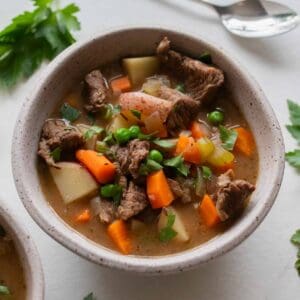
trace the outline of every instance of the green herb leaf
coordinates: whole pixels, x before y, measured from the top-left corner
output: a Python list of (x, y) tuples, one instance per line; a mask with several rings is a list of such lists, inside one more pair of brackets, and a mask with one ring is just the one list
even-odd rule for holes
[(134, 116), (140, 120), (141, 118), (141, 112), (137, 110), (133, 109), (132, 108), (131, 112)]
[(114, 136), (112, 132), (108, 133), (107, 136), (103, 139), (103, 143), (104, 142), (108, 145), (112, 145), (116, 144), (116, 142), (114, 138)]
[(287, 125), (286, 127), (290, 133), (293, 137), (295, 139), (300, 143), (300, 126), (292, 125)]
[(84, 300), (96, 300), (96, 299), (93, 294), (94, 293), (91, 293), (89, 294), (82, 299)]
[(175, 168), (179, 173), (186, 177), (188, 175), (189, 171), (189, 167), (185, 164), (184, 165), (184, 160), (181, 154), (177, 156), (172, 158), (164, 161), (163, 164), (166, 166)]
[(288, 101), (287, 99), (289, 111), (290, 117), (290, 119), (292, 123), (292, 125), (296, 126), (300, 126), (300, 105), (293, 101), (288, 99)]
[(172, 149), (176, 146), (178, 139), (156, 139), (152, 141), (154, 144), (164, 149), (168, 150)]
[(295, 265), (294, 265), (297, 271), (299, 276), (300, 276), (300, 259), (298, 258), (295, 263)]
[(50, 60), (74, 42), (75, 38), (72, 36), (71, 31), (80, 29), (80, 25), (75, 15), (79, 10), (76, 5), (71, 4), (61, 9), (54, 10), (51, 6), (54, 0), (33, 0), (35, 7), (34, 11), (27, 11), (14, 18), (9, 25), (0, 32), (0, 86), (7, 88), (14, 86), (21, 79), (29, 77), (41, 64), (45, 60)]
[(180, 92), (183, 93), (185, 93), (185, 87), (183, 83), (179, 83), (181, 84), (176, 85), (175, 89)]
[(219, 127), (221, 141), (223, 142), (222, 147), (223, 145), (223, 148), (229, 151), (232, 151), (233, 149), (238, 135), (236, 131), (234, 130), (227, 129), (227, 128), (221, 125)]
[(93, 113), (89, 112), (88, 111), (87, 116), (89, 121), (91, 125), (94, 125), (96, 121), (95, 115)]
[(78, 119), (81, 114), (82, 113), (75, 108), (71, 106), (67, 103), (65, 103), (61, 106), (60, 111), (60, 113), (63, 119), (65, 119), (71, 122), (73, 122)]
[(11, 294), (9, 288), (7, 286), (1, 285), (0, 286), (0, 295), (10, 295)]
[(156, 171), (157, 171), (163, 168), (163, 166), (157, 162), (151, 159), (147, 159), (145, 163), (142, 163), (139, 170), (139, 174), (144, 176)]
[(50, 155), (53, 159), (56, 163), (57, 162), (60, 161), (61, 157), (61, 153), (62, 151), (60, 147), (56, 147), (50, 154)]
[(173, 239), (177, 234), (177, 232), (171, 227), (174, 225), (176, 216), (172, 213), (168, 211), (167, 214), (167, 223), (165, 227), (161, 229), (159, 233), (159, 237), (160, 241), (165, 242), (167, 242)]
[(291, 240), (291, 242), (295, 245), (300, 247), (300, 229), (299, 229), (292, 235)]
[(206, 166), (202, 166), (203, 179), (204, 178), (206, 180), (210, 180), (212, 176), (212, 172), (210, 168)]
[(155, 139), (155, 134), (156, 136), (157, 132), (154, 132), (150, 134), (145, 134), (141, 133), (138, 135), (138, 139), (142, 140), (146, 140), (150, 141)]
[(98, 135), (104, 131), (104, 129), (100, 127), (96, 126), (91, 126), (85, 133), (84, 135), (84, 139), (88, 140), (92, 138), (94, 135)]
[(300, 169), (300, 149), (296, 150), (292, 151), (294, 152), (289, 152), (285, 154), (285, 157), (287, 161), (288, 161), (290, 165), (298, 169)]
[(118, 105), (114, 105), (110, 103), (106, 105), (104, 109), (104, 113), (102, 117), (106, 120), (110, 120), (113, 117), (121, 112), (121, 107), (118, 103)]
[(203, 176), (203, 173), (199, 167), (198, 166), (196, 170), (197, 174), (194, 182), (195, 190), (195, 194), (201, 199), (202, 199), (205, 193), (205, 184)]
[(203, 52), (199, 58), (200, 61), (206, 64), (211, 65), (212, 63), (212, 57), (210, 53), (206, 51), (207, 52)]
[(108, 150), (109, 152), (109, 148), (108, 146), (105, 142), (101, 141), (97, 141), (96, 144), (96, 150), (97, 152), (105, 154)]

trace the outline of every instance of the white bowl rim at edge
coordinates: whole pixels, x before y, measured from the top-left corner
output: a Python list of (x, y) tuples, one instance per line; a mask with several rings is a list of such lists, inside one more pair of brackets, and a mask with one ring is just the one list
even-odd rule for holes
[(65, 225), (60, 228), (53, 228), (47, 219), (30, 200), (30, 188), (23, 186), (22, 177), (26, 175), (26, 170), (16, 162), (22, 160), (21, 149), (23, 143), (17, 142), (13, 142), (12, 149), (12, 166), (16, 187), (28, 212), (41, 228), (60, 243), (72, 251), (91, 261), (104, 266), (130, 271), (147, 274), (161, 274), (178, 272), (193, 268), (216, 257), (229, 251), (239, 244), (257, 228), (272, 207), (278, 193), (284, 173), (284, 146), (279, 124), (273, 111), (263, 92), (256, 82), (241, 65), (236, 59), (233, 60), (230, 55), (226, 54), (223, 49), (192, 32), (186, 33), (180, 29), (156, 26), (128, 27), (123, 27), (110, 29), (102, 31), (97, 35), (75, 44), (68, 48), (50, 63), (37, 82), (36, 87), (30, 97), (24, 103), (15, 128), (14, 133), (13, 141), (22, 140), (22, 136), (19, 133), (25, 121), (24, 115), (31, 105), (35, 103), (35, 98), (46, 79), (68, 56), (82, 48), (105, 36), (128, 31), (137, 30), (156, 30), (166, 31), (193, 39), (200, 40), (203, 45), (207, 45), (215, 51), (230, 61), (231, 65), (241, 73), (244, 79), (251, 87), (262, 101), (261, 105), (261, 109), (267, 112), (272, 121), (276, 125), (273, 129), (273, 134), (278, 138), (279, 142), (274, 156), (277, 161), (276, 172), (273, 174), (274, 178), (274, 184), (273, 188), (265, 198), (255, 206), (246, 218), (242, 220), (231, 237), (214, 247), (207, 247), (206, 251), (202, 251), (201, 255), (198, 255), (194, 248), (187, 251), (171, 255), (160, 257), (147, 258), (130, 256), (124, 256), (100, 246), (94, 245), (78, 234), (77, 235), (67, 234), (71, 232)]
[(16, 248), (17, 253), (20, 259), (22, 265), (26, 283), (26, 292), (27, 298), (25, 299), (31, 300), (36, 299), (40, 300), (44, 299), (44, 274), (43, 269), (38, 251), (29, 233), (24, 229), (24, 225), (19, 222), (16, 215), (12, 212), (11, 208), (8, 208), (4, 203), (3, 199), (0, 199), (0, 223), (9, 234), (13, 241)]

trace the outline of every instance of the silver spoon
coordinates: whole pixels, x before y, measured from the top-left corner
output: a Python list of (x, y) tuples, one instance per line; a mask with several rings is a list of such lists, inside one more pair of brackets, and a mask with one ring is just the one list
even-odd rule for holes
[(218, 1), (208, 0), (196, 0), (211, 6), (218, 12), (223, 24), (227, 30), (236, 35), (248, 38), (257, 38), (273, 36), (285, 33), (295, 28), (299, 23), (299, 17), (296, 12), (284, 5), (275, 2), (262, 0), (254, 0), (234, 1), (235, 3), (230, 5), (222, 6), (216, 3)]

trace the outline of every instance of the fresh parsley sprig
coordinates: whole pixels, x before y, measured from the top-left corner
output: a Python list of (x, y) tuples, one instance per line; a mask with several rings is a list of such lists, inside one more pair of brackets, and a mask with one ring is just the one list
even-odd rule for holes
[(80, 29), (80, 23), (75, 15), (80, 9), (74, 4), (69, 4), (63, 8), (54, 10), (52, 7), (53, 0), (32, 0), (34, 7), (34, 11), (26, 11), (20, 15), (12, 19), (11, 24), (9, 25), (0, 32), (0, 86), (6, 88), (11, 88), (20, 80), (24, 78), (28, 78), (41, 64), (45, 60), (50, 60), (70, 45), (76, 41), (71, 32)]
[(167, 222), (166, 226), (159, 231), (159, 237), (160, 241), (165, 242), (167, 242), (173, 239), (177, 234), (177, 233), (173, 228), (173, 226), (175, 222), (176, 216), (171, 211), (167, 211)]
[(236, 142), (238, 135), (236, 131), (234, 130), (228, 129), (225, 127), (221, 125), (219, 126), (220, 136), (221, 140), (223, 144), (222, 143), (223, 148), (229, 151), (232, 151)]

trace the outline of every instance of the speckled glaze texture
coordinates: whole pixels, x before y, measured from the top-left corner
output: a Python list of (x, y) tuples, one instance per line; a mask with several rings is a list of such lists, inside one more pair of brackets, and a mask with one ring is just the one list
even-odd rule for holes
[[(278, 122), (262, 90), (237, 61), (232, 59), (220, 48), (207, 43), (195, 35), (188, 35), (178, 30), (154, 27), (150, 28), (131, 28), (112, 30), (105, 32), (80, 44), (76, 44), (65, 51), (52, 62), (37, 83), (35, 91), (26, 99), (16, 125), (13, 139), (12, 162), (14, 178), (19, 195), (29, 213), (42, 229), (63, 245), (81, 256), (101, 265), (114, 268), (146, 274), (162, 274), (179, 272), (193, 268), (218, 256), (225, 253), (235, 247), (254, 231), (272, 207), (280, 187), (284, 169), (284, 149), (282, 136)], [(245, 116), (253, 131), (258, 147), (260, 161), (257, 188), (252, 197), (250, 203), (242, 216), (229, 230), (206, 243), (193, 249), (177, 254), (160, 257), (145, 257), (125, 256), (96, 244), (78, 233), (67, 225), (55, 213), (46, 200), (41, 190), (36, 167), (37, 159), (36, 152), (41, 128), (44, 121), (68, 92), (74, 84), (76, 84), (92, 69), (125, 56), (144, 55), (149, 55), (154, 53), (156, 45), (163, 36), (168, 36), (172, 42), (172, 46), (178, 50), (195, 57), (204, 50), (208, 50), (212, 54), (214, 61), (226, 74), (226, 83), (229, 89), (233, 92), (236, 103)]]
[(29, 234), (24, 230), (24, 226), (17, 221), (17, 217), (4, 205), (3, 201), (0, 200), (0, 223), (13, 240), (16, 248), (23, 267), (25, 278), (27, 290), (27, 296), (26, 300), (44, 300), (44, 275), (39, 255), (37, 249), (32, 240)]

